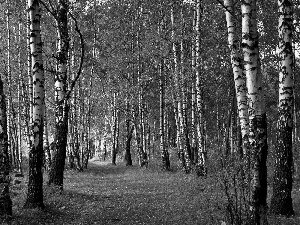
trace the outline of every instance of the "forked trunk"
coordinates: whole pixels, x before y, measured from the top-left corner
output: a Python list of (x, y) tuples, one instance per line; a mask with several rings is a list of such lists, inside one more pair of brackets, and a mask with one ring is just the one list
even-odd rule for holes
[(226, 11), (226, 16), (228, 36), (228, 45), (231, 52), (231, 63), (233, 71), (235, 84), (235, 88), (237, 101), (238, 113), (241, 130), (242, 142), (243, 154), (241, 155), (246, 155), (249, 143), (248, 137), (249, 133), (249, 116), (248, 111), (247, 92), (246, 81), (245, 77), (243, 73), (243, 68), (242, 57), (239, 52), (239, 41), (236, 35), (236, 25), (233, 17), (234, 13), (233, 5), (232, 0), (224, 0), (224, 4), (228, 11)]

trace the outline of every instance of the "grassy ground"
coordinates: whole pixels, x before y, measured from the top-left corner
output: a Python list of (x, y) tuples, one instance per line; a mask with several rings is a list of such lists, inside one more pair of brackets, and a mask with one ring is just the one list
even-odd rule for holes
[[(224, 211), (225, 199), (219, 185), (215, 175), (211, 175), (206, 178), (197, 178), (194, 174), (187, 175), (180, 171), (176, 171), (176, 166), (172, 172), (162, 172), (155, 166), (151, 165), (147, 168), (139, 168), (138, 166), (126, 167), (121, 163), (116, 166), (112, 166), (109, 162), (102, 162), (94, 160), (89, 163), (89, 168), (83, 172), (66, 171), (64, 190), (62, 193), (58, 193), (52, 188), (45, 185), (44, 201), (46, 206), (45, 211), (22, 209), (25, 200), (26, 192), (26, 176), (21, 184), (12, 185), (13, 213), (13, 217), (12, 224), (89, 224), (151, 224), (155, 225), (164, 224), (189, 224), (193, 225), (220, 224), (224, 219)], [(300, 224), (299, 213), (300, 207), (299, 186), (295, 185), (295, 191), (293, 192), (295, 209), (296, 213), (295, 217), (289, 219), (277, 217), (269, 217), (270, 224)]]

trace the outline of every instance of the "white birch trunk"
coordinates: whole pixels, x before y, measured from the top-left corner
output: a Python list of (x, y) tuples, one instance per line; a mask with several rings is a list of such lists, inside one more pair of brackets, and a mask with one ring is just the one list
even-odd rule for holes
[(273, 194), (271, 200), (270, 210), (273, 214), (289, 216), (294, 215), (291, 192), (292, 192), (293, 180), (293, 151), (292, 147), (293, 139), (292, 135), (293, 131), (294, 92), (293, 94), (294, 86), (294, 64), (293, 41), (293, 0), (278, 0), (279, 12), (279, 21), (278, 28), (279, 36), (278, 55), (280, 60), (279, 65), (279, 103), (278, 108), (279, 116), (277, 124), (277, 144), (275, 152), (275, 166), (273, 188)]
[(44, 208), (43, 199), (43, 176), (42, 172), (43, 160), (43, 124), (45, 103), (44, 84), (44, 72), (42, 56), (42, 46), (40, 25), (41, 11), (39, 5), (39, 1), (35, 0), (28, 0), (29, 17), (30, 25), (30, 44), (32, 68), (33, 94), (32, 103), (31, 101), (32, 109), (32, 119), (31, 130), (32, 134), (31, 139), (32, 144), (29, 150), (29, 172), (28, 189), (27, 198), (25, 203), (25, 207), (30, 208)]
[(258, 37), (256, 15), (256, 0), (244, 0), (241, 7), (242, 11), (242, 45), (244, 56), (245, 74), (246, 74), (248, 94), (249, 132), (249, 136), (250, 152), (249, 152), (251, 184), (250, 189), (251, 196), (250, 203), (250, 213), (253, 224), (267, 224), (267, 217), (266, 213), (267, 207), (266, 199), (267, 195), (267, 170), (266, 166), (267, 152), (268, 147), (267, 142), (267, 126), (265, 108), (263, 99), (262, 82), (262, 75), (260, 69), (260, 65), (258, 43)]

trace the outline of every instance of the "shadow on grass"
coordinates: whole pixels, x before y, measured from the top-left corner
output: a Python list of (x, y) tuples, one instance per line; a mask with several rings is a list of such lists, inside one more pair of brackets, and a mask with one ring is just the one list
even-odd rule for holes
[[(50, 204), (46, 204), (45, 209), (25, 209), (23, 208), (14, 213), (13, 218), (11, 224), (26, 224), (30, 225), (51, 224), (63, 224), (59, 222), (61, 221), (63, 217), (65, 221), (69, 216), (68, 213), (62, 211), (54, 205)], [(69, 221), (72, 221), (72, 218), (69, 218)]]

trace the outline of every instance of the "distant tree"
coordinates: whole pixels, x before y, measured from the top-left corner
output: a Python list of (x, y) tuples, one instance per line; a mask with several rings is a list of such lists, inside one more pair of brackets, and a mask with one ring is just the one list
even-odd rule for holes
[(124, 160), (126, 164), (126, 166), (132, 166), (131, 146), (131, 142), (133, 135), (134, 127), (132, 124), (130, 116), (130, 106), (128, 98), (128, 95), (126, 98), (126, 141), (125, 146), (126, 144)]

